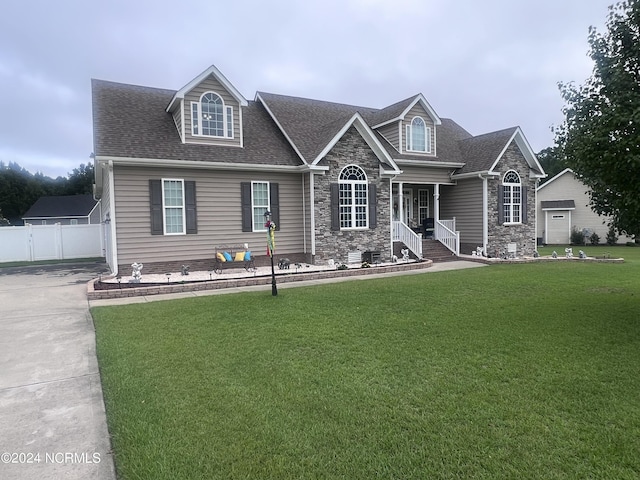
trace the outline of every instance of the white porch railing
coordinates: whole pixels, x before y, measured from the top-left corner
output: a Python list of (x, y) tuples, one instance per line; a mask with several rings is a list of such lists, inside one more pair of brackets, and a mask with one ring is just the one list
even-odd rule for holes
[(422, 234), (416, 234), (414, 231), (401, 221), (393, 221), (393, 241), (398, 241), (402, 242), (420, 259), (422, 259)]
[(459, 232), (455, 231), (455, 218), (452, 220), (439, 220), (435, 222), (435, 227), (434, 238), (439, 241), (457, 256), (459, 255), (460, 245)]

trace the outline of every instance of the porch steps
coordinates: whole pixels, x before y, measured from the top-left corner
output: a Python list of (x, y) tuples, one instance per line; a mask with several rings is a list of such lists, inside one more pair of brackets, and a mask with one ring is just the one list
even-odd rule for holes
[(428, 239), (423, 239), (422, 247), (423, 251), (423, 258), (431, 260), (435, 263), (436, 262), (442, 262), (458, 260), (458, 257), (454, 254), (446, 247), (440, 242), (430, 238), (426, 238)]

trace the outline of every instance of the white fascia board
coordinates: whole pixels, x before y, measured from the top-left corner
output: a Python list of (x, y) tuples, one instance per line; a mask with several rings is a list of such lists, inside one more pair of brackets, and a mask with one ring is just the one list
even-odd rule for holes
[(482, 171), (478, 172), (474, 172), (459, 174), (455, 174), (451, 175), (451, 178), (456, 180), (460, 179), (473, 178), (485, 177), (498, 176), (501, 174), (495, 172), (485, 171)]
[(559, 178), (568, 173), (575, 174), (572, 169), (568, 168), (566, 168), (566, 169), (559, 173), (549, 180), (542, 185), (537, 188), (538, 191), (547, 186)]
[(360, 114), (356, 112), (345, 124), (331, 140), (314, 160), (311, 165), (317, 165), (330, 151), (352, 125), (355, 127), (367, 144), (373, 151), (379, 159), (392, 166), (396, 171), (400, 171), (394, 160), (388, 153), (376, 136), (372, 129), (366, 123)]
[(408, 113), (418, 102), (422, 103), (424, 109), (429, 115), (433, 121), (435, 125), (441, 125), (441, 120), (432, 107), (426, 99), (423, 94), (418, 94), (415, 98), (403, 112), (399, 116), (376, 125), (371, 127), (376, 129), (391, 123), (403, 120)]
[(111, 163), (114, 165), (120, 165), (144, 167), (160, 167), (189, 168), (207, 170), (255, 171), (266, 172), (281, 172), (300, 173), (314, 171), (322, 174), (330, 168), (328, 166), (308, 165), (291, 166), (285, 165), (250, 164), (217, 162), (180, 160), (166, 159), (101, 156), (96, 158), (99, 163)]
[(453, 169), (462, 168), (466, 163), (457, 163), (437, 161), (423, 160), (399, 159), (394, 159), (397, 165), (418, 166), (444, 168), (455, 168)]
[(544, 211), (563, 211), (574, 210), (576, 209), (575, 207), (571, 207), (553, 208), (542, 208), (541, 206), (541, 210)]
[(493, 170), (504, 154), (511, 143), (515, 140), (530, 168), (535, 169), (543, 173), (539, 174), (531, 175), (532, 178), (545, 178), (546, 176), (534, 153), (524, 135), (520, 127), (516, 127), (516, 129), (499, 154), (490, 168), (489, 171), (493, 171)]
[(185, 94), (190, 91), (210, 75), (213, 75), (223, 86), (238, 102), (242, 106), (247, 106), (248, 102), (244, 97), (228, 80), (214, 65), (212, 65), (192, 80), (186, 85), (176, 92), (171, 101), (166, 109), (167, 112), (170, 112), (175, 101), (180, 99), (184, 99)]
[(260, 102), (263, 106), (271, 118), (285, 137), (291, 146), (300, 158), (305, 164), (308, 164), (307, 160), (304, 157), (295, 144), (289, 136), (276, 117), (268, 106), (265, 100), (257, 92), (256, 94), (255, 100)]

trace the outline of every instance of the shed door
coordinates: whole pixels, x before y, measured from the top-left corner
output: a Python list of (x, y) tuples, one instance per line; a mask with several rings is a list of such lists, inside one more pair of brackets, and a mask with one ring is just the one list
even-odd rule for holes
[(570, 215), (568, 211), (547, 211), (547, 225), (546, 244), (570, 244)]

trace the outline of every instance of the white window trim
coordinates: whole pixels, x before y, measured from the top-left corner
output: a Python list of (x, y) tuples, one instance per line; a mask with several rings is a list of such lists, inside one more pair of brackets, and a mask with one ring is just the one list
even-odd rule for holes
[[(365, 230), (369, 229), (369, 205), (368, 178), (364, 169), (355, 164), (351, 164), (344, 167), (340, 172), (338, 179), (339, 186), (347, 184), (350, 186), (350, 192), (351, 202), (350, 206), (351, 214), (351, 226), (347, 227), (342, 227), (342, 221), (340, 218), (340, 231), (350, 231)], [(357, 213), (357, 206), (363, 206), (361, 205), (356, 205), (355, 184), (361, 185), (365, 185), (366, 204), (364, 205), (365, 209), (365, 226), (355, 226)], [(341, 178), (344, 171), (350, 167), (355, 167), (362, 171), (365, 180), (342, 180)], [(340, 212), (342, 205), (340, 205), (340, 186), (338, 189), (338, 207)]]
[(269, 212), (271, 210), (270, 203), (271, 196), (270, 189), (270, 182), (266, 181), (251, 181), (251, 205), (252, 227), (252, 231), (257, 232), (267, 232), (264, 221), (256, 225), (255, 220), (255, 208), (264, 208), (264, 205), (256, 205), (254, 201), (254, 185), (259, 184), (267, 184), (267, 203), (266, 207)]
[[(424, 118), (418, 115), (413, 117), (410, 122), (406, 125), (406, 151), (411, 152), (428, 154), (432, 153), (431, 131), (431, 127), (427, 126), (427, 123)], [(425, 143), (425, 150), (417, 150), (413, 148), (413, 122), (418, 118), (422, 121), (424, 125)]]
[[(426, 214), (425, 218), (429, 218), (429, 206), (430, 208), (429, 190), (427, 189), (419, 189), (417, 198), (418, 202), (418, 221), (422, 223), (422, 219), (420, 218), (420, 214), (422, 210), (426, 209), (427, 214)], [(426, 200), (426, 206), (425, 206), (421, 204), (421, 196), (424, 192), (424, 197)]]
[[(191, 120), (191, 135), (195, 137), (207, 138), (230, 139), (234, 139), (235, 135), (233, 117), (233, 107), (225, 104), (223, 97), (214, 91), (205, 91), (200, 97), (199, 101), (192, 101), (190, 106)], [(219, 97), (222, 101), (223, 131), (223, 135), (206, 135), (202, 133), (203, 129), (202, 109), (201, 106), (202, 98), (209, 93), (213, 94)], [(195, 105), (196, 117), (194, 119), (194, 107)], [(198, 133), (193, 133), (197, 127)], [(231, 117), (231, 121), (229, 123), (229, 117)]]
[[(503, 179), (502, 185), (503, 191), (503, 203), (500, 207), (504, 209), (505, 205), (509, 205), (509, 220), (507, 220), (507, 216), (505, 211), (505, 220), (504, 225), (522, 225), (522, 183), (520, 175), (514, 170), (509, 170), (504, 174)], [(511, 192), (510, 197), (513, 201), (513, 192), (515, 187), (518, 187), (520, 190), (520, 202), (518, 203), (511, 202), (507, 204), (504, 199), (504, 187), (509, 187)], [(517, 183), (508, 182), (504, 182), (504, 178), (511, 172), (516, 174), (518, 178), (519, 182)], [(519, 215), (520, 220), (515, 222), (510, 220), (514, 217), (513, 213), (514, 209), (514, 205), (518, 205)]]
[[(163, 235), (171, 236), (178, 235), (186, 235), (186, 217), (185, 194), (185, 187), (183, 179), (169, 178), (161, 178), (162, 204), (163, 226)], [(167, 232), (167, 209), (177, 209), (180, 207), (172, 206), (167, 206), (165, 200), (165, 182), (181, 182), (182, 200), (182, 232)]]

